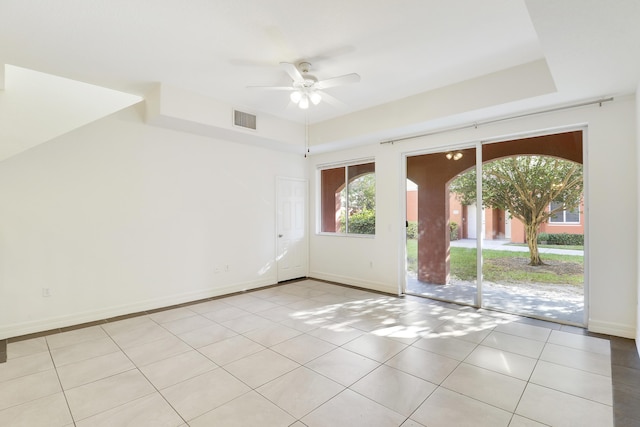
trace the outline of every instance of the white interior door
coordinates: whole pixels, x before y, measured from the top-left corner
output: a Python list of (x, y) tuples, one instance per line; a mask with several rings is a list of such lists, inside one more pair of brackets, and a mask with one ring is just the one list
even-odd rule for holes
[(308, 249), (307, 236), (307, 182), (303, 180), (277, 177), (277, 237), (277, 278), (278, 282), (284, 281), (307, 276)]

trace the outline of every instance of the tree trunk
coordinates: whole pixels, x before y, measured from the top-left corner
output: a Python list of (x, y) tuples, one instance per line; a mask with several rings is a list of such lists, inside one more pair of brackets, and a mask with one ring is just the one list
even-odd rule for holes
[(530, 261), (529, 265), (534, 266), (538, 266), (544, 264), (541, 259), (539, 254), (537, 242), (538, 232), (538, 223), (526, 223), (525, 228), (526, 236), (530, 254)]

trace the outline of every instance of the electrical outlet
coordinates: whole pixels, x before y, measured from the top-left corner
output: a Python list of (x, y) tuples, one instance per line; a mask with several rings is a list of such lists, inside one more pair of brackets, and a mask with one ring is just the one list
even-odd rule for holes
[(51, 297), (51, 292), (50, 288), (42, 288), (42, 297)]
[(224, 267), (225, 272), (229, 272), (229, 266), (227, 263)]

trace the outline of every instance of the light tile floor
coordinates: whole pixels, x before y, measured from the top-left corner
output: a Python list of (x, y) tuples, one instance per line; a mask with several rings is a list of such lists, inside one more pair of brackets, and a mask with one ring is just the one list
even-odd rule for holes
[(556, 325), (503, 314), (455, 306), (413, 297), (399, 298), (311, 280), (305, 280), (113, 322), (7, 344), (8, 362), (0, 365), (0, 426), (156, 426), (309, 426), (429, 426), (593, 426), (613, 426), (610, 341), (564, 330)]

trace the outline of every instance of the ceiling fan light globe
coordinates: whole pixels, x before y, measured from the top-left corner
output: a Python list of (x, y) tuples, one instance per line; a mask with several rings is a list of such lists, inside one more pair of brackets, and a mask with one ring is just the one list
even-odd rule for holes
[(302, 109), (308, 109), (309, 105), (309, 99), (307, 96), (303, 96), (300, 100), (298, 106)]
[(296, 90), (297, 91), (292, 92), (290, 96), (291, 101), (297, 104), (301, 101), (302, 97), (302, 93), (301, 92)]
[(322, 100), (322, 96), (318, 93), (316, 92), (312, 92), (309, 98), (314, 105), (318, 105), (321, 101)]

